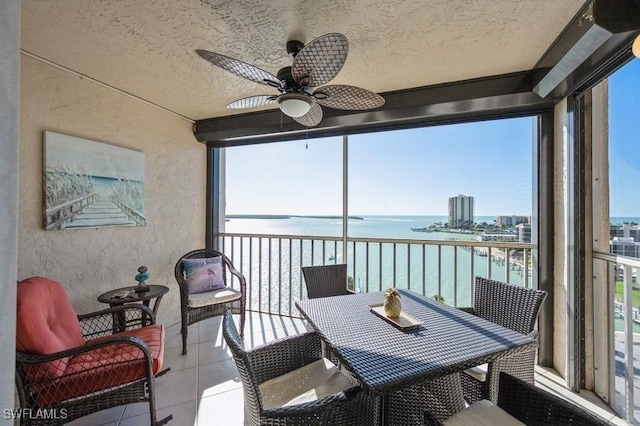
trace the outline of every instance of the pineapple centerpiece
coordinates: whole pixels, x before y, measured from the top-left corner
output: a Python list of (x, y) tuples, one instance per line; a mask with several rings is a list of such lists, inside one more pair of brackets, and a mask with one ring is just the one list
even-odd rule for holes
[(401, 311), (401, 305), (400, 294), (396, 288), (389, 288), (385, 293), (384, 298), (384, 302), (383, 306), (385, 314), (388, 318), (399, 318)]

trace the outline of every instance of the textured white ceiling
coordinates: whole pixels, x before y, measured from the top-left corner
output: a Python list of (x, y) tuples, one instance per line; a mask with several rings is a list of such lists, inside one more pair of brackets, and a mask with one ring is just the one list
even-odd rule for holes
[(586, 0), (199, 0), (22, 0), (22, 49), (193, 119), (215, 117), (239, 113), (224, 107), (231, 101), (246, 96), (277, 93), (275, 89), (247, 81), (210, 65), (194, 53), (195, 48), (210, 50), (248, 62), (273, 73), (292, 62), (285, 51), (286, 40), (297, 39), (306, 42), (329, 32), (340, 32), (348, 37), (350, 49), (345, 66), (332, 84), (349, 84), (380, 92), (416, 87), (531, 69)]

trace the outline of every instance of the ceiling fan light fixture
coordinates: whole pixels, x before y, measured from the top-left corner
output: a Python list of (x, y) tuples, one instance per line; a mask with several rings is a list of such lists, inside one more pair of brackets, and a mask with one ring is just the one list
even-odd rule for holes
[(638, 35), (635, 40), (632, 46), (632, 51), (636, 58), (640, 59), (640, 35)]
[(308, 96), (295, 93), (288, 93), (290, 94), (285, 94), (278, 97), (277, 102), (281, 111), (287, 116), (296, 118), (301, 117), (308, 113), (313, 105), (312, 99)]

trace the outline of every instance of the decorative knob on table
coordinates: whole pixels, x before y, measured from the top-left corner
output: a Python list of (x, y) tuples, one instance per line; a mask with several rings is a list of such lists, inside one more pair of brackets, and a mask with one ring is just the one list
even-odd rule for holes
[(150, 287), (145, 282), (151, 277), (146, 266), (141, 266), (137, 269), (139, 273), (135, 276), (135, 280), (139, 282), (135, 290), (136, 293), (148, 291)]

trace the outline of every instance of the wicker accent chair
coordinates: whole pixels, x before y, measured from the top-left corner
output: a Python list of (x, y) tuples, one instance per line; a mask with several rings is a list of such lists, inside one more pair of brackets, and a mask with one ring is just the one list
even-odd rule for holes
[[(537, 339), (538, 331), (533, 329), (542, 304), (546, 297), (547, 293), (541, 290), (530, 289), (480, 277), (476, 277), (473, 308), (460, 308), (466, 311), (497, 324)], [(491, 363), (465, 370), (461, 375), (464, 394), (466, 401), (471, 404), (483, 399), (488, 399), (493, 402), (497, 402), (498, 394), (498, 383), (499, 373), (503, 371), (507, 373), (530, 383), (534, 383), (534, 367), (537, 347), (527, 352), (497, 360)]]
[[(33, 277), (19, 282), (17, 289), (16, 336), (16, 388), (21, 409), (30, 409), (33, 415), (21, 418), (21, 425), (59, 425), (104, 409), (131, 403), (145, 402), (149, 403), (150, 425), (163, 425), (172, 419), (171, 415), (161, 420), (156, 419), (154, 380), (169, 370), (162, 370), (164, 347), (164, 327), (155, 323), (155, 317), (148, 307), (141, 305), (120, 306), (84, 315), (76, 315), (61, 283), (42, 277)], [(51, 410), (47, 416), (36, 416), (44, 410)], [(125, 331), (113, 332), (125, 324)]]
[(347, 289), (347, 264), (337, 264), (335, 265), (326, 265), (302, 267), (303, 274), (309, 299), (334, 296), (345, 295), (352, 294)]
[(325, 425), (378, 425), (380, 402), (378, 397), (370, 396), (322, 356), (320, 337), (314, 332), (286, 337), (249, 350), (245, 349), (244, 344), (238, 333), (230, 310), (226, 310), (223, 320), (223, 336), (233, 355), (244, 390), (244, 425), (298, 425), (302, 426)]
[[(175, 266), (175, 277), (180, 289), (181, 325), (183, 348), (182, 353), (187, 354), (187, 346), (188, 326), (208, 318), (223, 315), (226, 307), (230, 307), (233, 313), (240, 314), (241, 322), (240, 332), (242, 337), (244, 332), (246, 297), (246, 280), (243, 274), (236, 270), (229, 258), (219, 251), (211, 249), (198, 249), (185, 254), (178, 261)], [(183, 262), (184, 259), (192, 259), (213, 258), (218, 256), (222, 257), (223, 280), (225, 284), (225, 289), (202, 293), (190, 294), (188, 284), (186, 280)], [(229, 286), (229, 274), (238, 280), (239, 290)]]
[(516, 425), (563, 425), (602, 426), (610, 424), (605, 420), (597, 417), (588, 411), (568, 401), (551, 394), (533, 385), (501, 371), (499, 378), (499, 392), (497, 406), (486, 399), (472, 405), (441, 423), (427, 415), (424, 424), (429, 425), (462, 426), (460, 425), (487, 426), (499, 425), (503, 426)]

